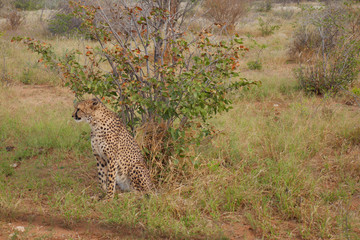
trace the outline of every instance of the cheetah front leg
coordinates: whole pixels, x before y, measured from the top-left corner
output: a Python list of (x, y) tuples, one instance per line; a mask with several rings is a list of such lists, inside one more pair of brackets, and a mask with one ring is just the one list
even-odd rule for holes
[(106, 193), (107, 189), (107, 174), (108, 172), (106, 160), (102, 158), (97, 154), (94, 154), (95, 157), (97, 161), (98, 179), (99, 187), (102, 188)]
[(109, 200), (114, 198), (116, 182), (116, 177), (118, 173), (118, 164), (115, 160), (110, 158), (110, 161), (108, 165), (107, 180), (107, 193), (105, 199), (105, 200)]

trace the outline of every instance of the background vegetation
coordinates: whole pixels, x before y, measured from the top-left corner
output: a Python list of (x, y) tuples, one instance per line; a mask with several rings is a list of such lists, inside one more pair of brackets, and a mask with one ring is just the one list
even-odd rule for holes
[[(42, 40), (53, 45), (53, 52), (58, 56), (64, 56), (74, 49), (97, 48), (97, 43), (82, 32), (64, 34), (48, 31), (58, 12), (48, 8), (64, 9), (56, 2), (35, 11), (16, 11), (22, 21), (14, 28), (6, 9), (15, 9), (14, 2), (3, 1), (2, 9), (0, 48), (0, 189), (0, 237), (17, 239), (90, 238), (114, 239), (118, 238), (243, 239), (360, 239), (360, 146), (359, 107), (358, 49), (359, 5), (345, 5), (338, 0), (335, 7), (330, 2), (280, 1), (258, 1), (250, 3), (228, 30), (223, 22), (211, 33), (215, 39), (226, 40), (231, 39), (230, 33), (237, 33), (243, 40), (243, 45), (250, 49), (239, 59), (237, 72), (246, 79), (261, 82), (261, 85), (240, 89), (228, 95), (234, 109), (209, 119), (211, 134), (197, 145), (192, 143), (182, 156), (169, 157), (161, 179), (157, 184), (160, 193), (148, 198), (136, 193), (122, 193), (110, 204), (92, 198), (100, 192), (96, 180), (96, 169), (89, 142), (90, 128), (85, 124), (76, 124), (71, 118), (74, 96), (57, 73), (49, 69), (40, 56), (31, 52), (21, 43), (10, 41), (12, 37), (21, 35)], [(188, 21), (187, 25), (195, 36), (206, 24), (216, 22), (208, 16), (204, 4), (190, 11), (200, 22)], [(336, 79), (335, 85), (342, 88), (327, 87), (336, 78), (327, 78), (327, 73), (341, 73), (336, 66), (345, 63), (344, 56), (351, 62), (347, 65), (341, 65), (350, 75)], [(138, 129), (138, 143), (147, 145), (143, 137), (146, 128)], [(266, 23), (270, 24), (270, 34), (264, 34), (262, 29)], [(81, 63), (87, 63), (80, 53), (76, 59)], [(25, 226), (24, 232), (15, 229), (17, 225)], [(340, 6), (343, 15), (336, 14)], [(315, 73), (325, 69), (325, 74)], [(342, 16), (347, 18), (336, 22)], [(190, 130), (187, 136), (193, 136)]]

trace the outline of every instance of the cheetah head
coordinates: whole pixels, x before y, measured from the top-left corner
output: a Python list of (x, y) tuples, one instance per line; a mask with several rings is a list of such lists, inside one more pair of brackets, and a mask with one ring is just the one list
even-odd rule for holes
[(88, 123), (90, 119), (96, 109), (98, 109), (99, 105), (100, 105), (99, 101), (95, 98), (94, 99), (86, 100), (76, 103), (74, 107), (75, 107), (75, 109), (72, 115), (76, 122), (87, 121)]

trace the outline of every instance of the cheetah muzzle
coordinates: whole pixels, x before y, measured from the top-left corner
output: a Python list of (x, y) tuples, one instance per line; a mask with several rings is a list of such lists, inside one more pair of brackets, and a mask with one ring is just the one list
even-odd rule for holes
[(122, 123), (120, 118), (113, 112), (108, 109), (96, 99), (92, 99), (79, 102), (75, 105), (75, 109), (72, 115), (76, 122), (86, 121), (91, 127), (91, 144), (94, 155), (97, 161), (98, 177), (100, 187), (106, 192), (106, 199), (110, 199), (114, 197), (116, 184), (124, 191), (130, 191), (135, 190), (145, 192), (153, 190), (153, 185), (151, 181), (149, 172), (145, 164), (140, 148)]

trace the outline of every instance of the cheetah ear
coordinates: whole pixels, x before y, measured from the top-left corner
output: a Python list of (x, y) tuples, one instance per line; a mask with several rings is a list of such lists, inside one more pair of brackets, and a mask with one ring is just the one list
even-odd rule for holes
[(92, 109), (96, 109), (98, 107), (99, 101), (95, 98), (92, 99), (92, 103), (91, 107)]
[(93, 105), (97, 105), (98, 104), (98, 100), (95, 98), (93, 98), (92, 101)]

